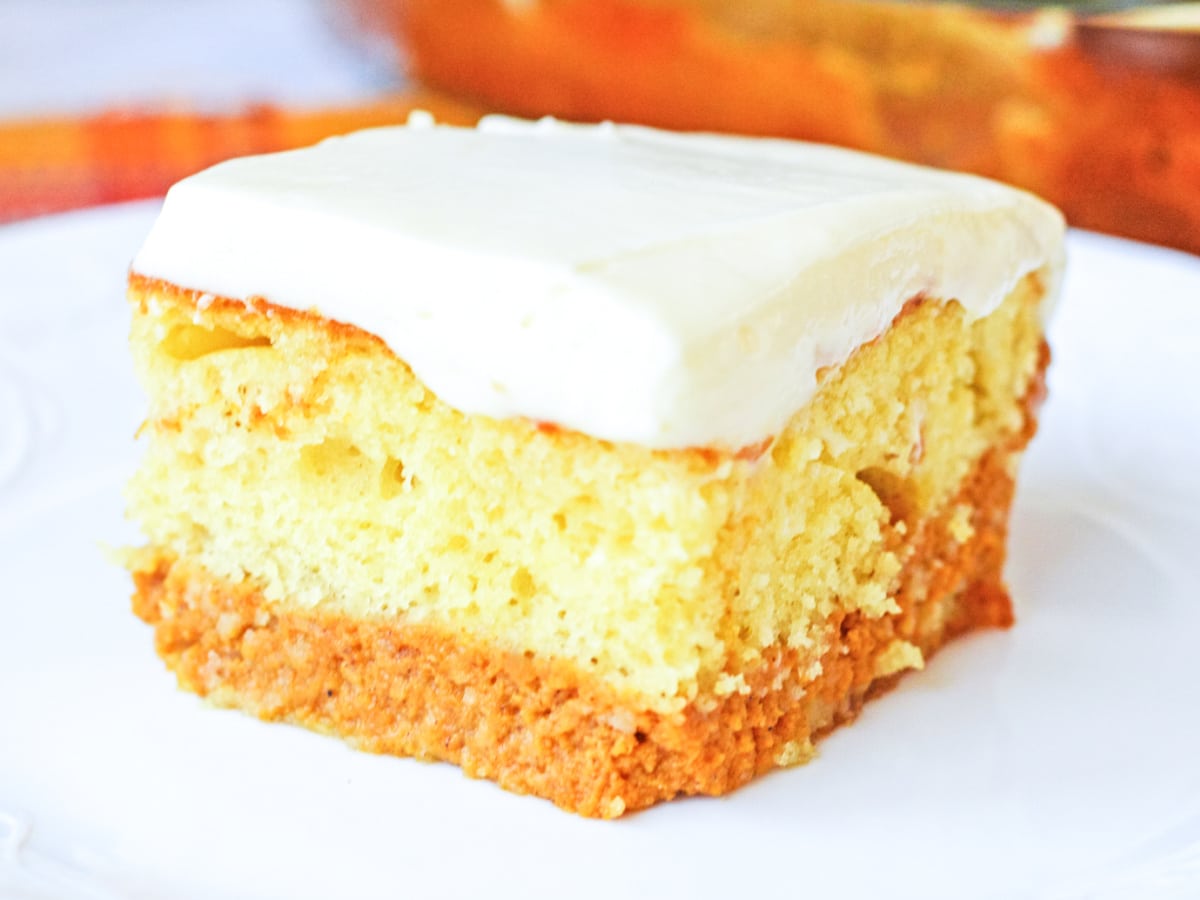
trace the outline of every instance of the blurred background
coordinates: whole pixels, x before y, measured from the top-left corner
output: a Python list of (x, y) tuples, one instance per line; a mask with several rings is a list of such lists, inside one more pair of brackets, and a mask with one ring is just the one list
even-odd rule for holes
[(822, 141), (994, 177), (1035, 191), (1058, 204), (1078, 226), (1200, 253), (1200, 3), (955, 4), (856, 0), (342, 0), (0, 0), (0, 222), (160, 194), (175, 180), (226, 157), (308, 144), (331, 134), (402, 120), (413, 107), (427, 108), (444, 121), (468, 123), (489, 112), (642, 122), (664, 127), (776, 135)]

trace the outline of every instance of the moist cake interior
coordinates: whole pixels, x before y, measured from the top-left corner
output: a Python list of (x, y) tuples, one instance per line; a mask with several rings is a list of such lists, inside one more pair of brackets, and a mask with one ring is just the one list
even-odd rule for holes
[(914, 297), (885, 333), (821, 375), (817, 395), (772, 440), (731, 453), (704, 449), (659, 450), (605, 441), (527, 420), (465, 415), (442, 402), (377, 338), (356, 328), (261, 302), (248, 305), (133, 276), (133, 354), (150, 398), (145, 460), (127, 495), (150, 544), (132, 555), (138, 614), (156, 626), (157, 648), (185, 686), (217, 702), (344, 736), (365, 749), (453, 761), (512, 790), (534, 792), (585, 815), (613, 816), (680, 793), (722, 793), (767, 769), (808, 759), (815, 735), (855, 713), (865, 696), (966, 628), (1011, 621), (1001, 573), (1008, 506), (1017, 459), (1032, 430), (1046, 354), (1039, 321), (1045, 286), (1037, 273), (1027, 276), (992, 314), (971, 321), (955, 301)]

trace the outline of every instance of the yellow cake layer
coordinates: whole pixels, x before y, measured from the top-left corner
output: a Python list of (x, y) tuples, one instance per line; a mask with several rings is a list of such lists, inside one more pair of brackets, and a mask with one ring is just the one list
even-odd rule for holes
[[(145, 460), (128, 490), (129, 508), (157, 553), (181, 558), (229, 584), (251, 583), (276, 607), (434, 625), (496, 648), (574, 664), (647, 708), (666, 713), (701, 698), (738, 692), (765, 650), (784, 642), (817, 664), (826, 642), (825, 620), (848, 609), (875, 618), (895, 610), (892, 592), (908, 525), (939, 512), (987, 450), (1023, 428), (1022, 399), (1038, 366), (1042, 286), (1033, 274), (987, 318), (968, 323), (957, 302), (911, 302), (886, 334), (822, 376), (819, 392), (770, 445), (733, 456), (705, 450), (661, 451), (608, 443), (530, 422), (462, 415), (437, 399), (380, 341), (356, 329), (262, 304), (251, 308), (134, 276), (132, 343), (138, 374), (150, 397)], [(963, 541), (970, 537), (970, 510), (958, 519)]]

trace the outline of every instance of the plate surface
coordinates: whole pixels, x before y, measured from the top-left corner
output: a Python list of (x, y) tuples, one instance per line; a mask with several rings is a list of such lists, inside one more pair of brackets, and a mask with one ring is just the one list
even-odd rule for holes
[(412, 896), (708, 896), (1166, 898), (1200, 897), (1200, 688), (1196, 674), (1200, 597), (1200, 259), (1089, 234), (1072, 233), (1066, 293), (1050, 328), (1055, 355), (1043, 428), (1027, 457), (1014, 516), (1009, 575), (1019, 611), (1015, 629), (962, 639), (824, 743), (811, 765), (767, 776), (728, 798), (678, 801), (612, 824), (587, 821), (462, 776), (454, 767), (357, 754), (334, 740), (209, 707), (177, 689), (153, 651), (150, 630), (129, 613), (129, 578), (105, 558), (104, 547), (138, 542), (122, 515), (121, 484), (133, 468), (142, 403), (125, 352), (124, 274), (158, 207), (143, 203), (30, 222), (0, 230), (0, 853), (0, 896), (7, 898), (310, 898)]

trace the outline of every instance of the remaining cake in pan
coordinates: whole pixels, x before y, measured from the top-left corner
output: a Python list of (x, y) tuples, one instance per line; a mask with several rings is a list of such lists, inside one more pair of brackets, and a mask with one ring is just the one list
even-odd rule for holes
[(592, 121), (612, 119), (670, 128), (775, 136), (827, 142), (902, 159), (975, 173), (1022, 186), (1058, 204), (1072, 224), (1200, 253), (1200, 4), (1177, 3), (897, 2), (893, 0), (357, 0), (347, 0), (372, 40), (392, 37), (410, 77), (483, 104), (491, 111)]
[(158, 651), (185, 687), (226, 705), (338, 735), (367, 750), (438, 759), (586, 815), (611, 817), (681, 793), (722, 794), (772, 767), (807, 760), (815, 737), (854, 716), (867, 696), (963, 630), (1011, 621), (1001, 570), (1016, 460), (1032, 432), (1047, 356), (1040, 323), (1059, 279), (1063, 222), (1049, 205), (997, 184), (809, 144), (488, 119), (476, 131), (420, 121), (329, 141), (310, 149), (228, 162), (177, 184), (132, 268), (133, 354), (150, 399), (145, 460), (128, 493), (149, 545), (130, 554), (137, 614), (155, 626)]

